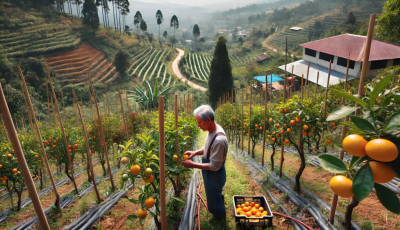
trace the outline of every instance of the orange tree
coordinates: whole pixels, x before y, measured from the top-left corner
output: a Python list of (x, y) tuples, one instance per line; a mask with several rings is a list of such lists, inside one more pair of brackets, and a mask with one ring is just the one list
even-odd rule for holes
[[(272, 109), (268, 111), (266, 121), (266, 144), (270, 144), (272, 148), (272, 152), (270, 157), (271, 165), (271, 171), (274, 171), (274, 158), (273, 158), (275, 154), (277, 146), (281, 146), (281, 138), (280, 129), (281, 127), (279, 123), (279, 119), (278, 116), (273, 108), (270, 108)], [(279, 124), (279, 128), (277, 128), (278, 123)], [(283, 124), (282, 126), (283, 130), (284, 130)]]
[[(257, 143), (262, 136), (263, 132), (262, 133), (264, 114), (264, 108), (260, 106), (253, 106), (252, 109), (251, 120), (249, 123), (249, 118), (244, 119), (244, 123), (246, 123), (246, 130), (245, 128), (248, 137), (250, 138), (252, 146), (251, 150), (252, 152), (252, 157), (255, 158), (255, 154), (254, 150)], [(252, 130), (251, 131), (251, 132), (248, 131)]]
[(390, 182), (395, 176), (395, 174), (400, 175), (400, 159), (399, 155), (400, 143), (400, 113), (399, 109), (400, 101), (400, 96), (394, 93), (397, 86), (388, 87), (395, 75), (391, 74), (380, 79), (371, 92), (368, 97), (358, 98), (341, 91), (334, 89), (329, 89), (335, 94), (356, 103), (361, 107), (341, 106), (336, 109), (328, 116), (327, 121), (332, 121), (340, 119), (351, 114), (359, 108), (363, 113), (362, 117), (350, 116), (352, 122), (343, 122), (338, 125), (350, 126), (349, 135), (342, 141), (342, 146), (345, 151), (352, 156), (350, 164), (346, 165), (346, 163), (335, 157), (327, 154), (319, 156), (319, 160), (323, 168), (331, 172), (339, 174), (331, 179), (330, 186), (333, 191), (340, 196), (345, 198), (352, 197), (352, 200), (347, 207), (345, 215), (345, 221), (346, 229), (351, 229), (351, 217), (353, 209), (375, 189), (378, 198), (384, 207), (393, 213), (400, 214), (400, 203), (399, 199), (394, 192), (380, 184)]
[(60, 167), (63, 163), (65, 166), (65, 172), (69, 179), (73, 182), (77, 194), (78, 193), (78, 189), (75, 181), (72, 176), (71, 168), (69, 160), (68, 155), (70, 156), (71, 164), (76, 163), (75, 154), (79, 152), (80, 140), (78, 130), (77, 128), (69, 128), (65, 130), (66, 133), (67, 145), (66, 147), (63, 139), (63, 135), (61, 129), (57, 129), (50, 132), (46, 132), (43, 137), (46, 141), (44, 142), (45, 144), (47, 155), (49, 159), (54, 159)]
[[(0, 185), (6, 187), (12, 197), (12, 191), (16, 191), (18, 199), (16, 211), (20, 211), (21, 207), (22, 195), (25, 185), (25, 182), (22, 174), (16, 157), (13, 149), (11, 143), (9, 143), (0, 145)], [(38, 147), (37, 142), (32, 136), (27, 136), (20, 135), (19, 138), (25, 159), (28, 165), (30, 171), (35, 180), (39, 179), (38, 173), (41, 168), (41, 163), (39, 154), (35, 153)], [(14, 205), (11, 199), (12, 209), (14, 209)]]

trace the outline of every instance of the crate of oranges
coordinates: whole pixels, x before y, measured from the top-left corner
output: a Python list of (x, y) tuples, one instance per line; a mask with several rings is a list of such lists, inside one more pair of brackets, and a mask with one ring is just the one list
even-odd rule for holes
[(268, 203), (264, 196), (240, 196), (234, 195), (233, 199), (235, 218), (235, 222), (237, 222), (239, 226), (243, 226), (245, 227), (249, 226), (266, 227), (272, 227), (272, 223), (273, 215)]

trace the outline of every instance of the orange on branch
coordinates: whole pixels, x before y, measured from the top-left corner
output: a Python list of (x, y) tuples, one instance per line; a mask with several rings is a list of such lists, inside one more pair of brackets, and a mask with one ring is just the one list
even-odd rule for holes
[(354, 194), (352, 190), (352, 186), (353, 182), (351, 180), (344, 176), (340, 175), (336, 176), (334, 176), (330, 181), (329, 185), (333, 192), (337, 194), (339, 196), (343, 198), (349, 198), (354, 196)]
[(395, 173), (391, 167), (388, 164), (380, 162), (374, 161), (370, 161), (369, 164), (372, 170), (374, 177), (374, 182), (377, 183), (386, 183), (394, 179), (395, 175)]
[(394, 160), (398, 157), (398, 149), (394, 143), (388, 140), (384, 139), (375, 139), (368, 142), (365, 147), (365, 151), (368, 156), (373, 159), (378, 161), (385, 162), (390, 162)]
[(367, 155), (366, 152), (366, 146), (368, 142), (368, 141), (363, 138), (362, 136), (355, 134), (351, 134), (344, 138), (343, 142), (342, 143), (343, 149), (349, 154), (358, 157), (362, 157)]

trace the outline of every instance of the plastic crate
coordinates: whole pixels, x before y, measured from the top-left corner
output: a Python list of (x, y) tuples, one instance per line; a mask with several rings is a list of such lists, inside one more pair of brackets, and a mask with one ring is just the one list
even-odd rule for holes
[[(236, 195), (234, 196), (233, 197), (233, 202), (234, 206), (233, 206), (235, 217), (235, 222), (238, 223), (238, 227), (243, 227), (247, 229), (248, 228), (259, 227), (263, 228), (272, 227), (272, 225), (273, 215), (269, 205), (265, 197), (263, 196), (240, 196)], [(239, 205), (246, 202), (250, 202), (248, 203), (254, 202), (264, 208), (264, 212), (265, 211), (269, 212), (267, 216), (259, 217), (253, 217), (241, 216), (243, 215), (238, 216), (238, 214), (236, 211), (236, 207), (239, 203)]]

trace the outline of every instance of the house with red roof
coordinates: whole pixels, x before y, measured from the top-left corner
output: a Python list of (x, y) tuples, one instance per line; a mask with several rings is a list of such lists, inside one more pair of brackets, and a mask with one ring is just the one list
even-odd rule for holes
[[(300, 77), (303, 75), (306, 80), (307, 71), (309, 71), (308, 80), (312, 82), (317, 83), (322, 86), (326, 87), (329, 69), (329, 65), (331, 61), (330, 84), (339, 84), (340, 80), (345, 80), (347, 65), (347, 61), (349, 58), (349, 63), (348, 80), (360, 77), (363, 62), (364, 52), (366, 44), (366, 36), (355, 35), (351, 34), (345, 34), (306, 43), (300, 45), (303, 49), (302, 60), (297, 61), (287, 64), (286, 71)], [(367, 78), (372, 78), (376, 76), (380, 70), (396, 65), (400, 65), (400, 45), (390, 43), (376, 39), (372, 39), (368, 65)], [(285, 71), (285, 65), (278, 67)], [(309, 70), (307, 65), (310, 64)]]

